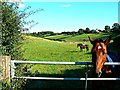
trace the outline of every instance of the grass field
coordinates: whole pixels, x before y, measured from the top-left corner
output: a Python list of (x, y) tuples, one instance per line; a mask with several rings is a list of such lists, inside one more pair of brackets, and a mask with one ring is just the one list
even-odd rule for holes
[[(80, 52), (79, 48), (77, 48), (77, 43), (71, 42), (66, 42), (52, 41), (40, 38), (39, 38), (28, 36), (25, 42), (24, 47), (25, 51), (24, 56), (25, 59), (30, 60), (39, 60), (54, 61), (84, 61), (84, 59), (85, 58), (87, 57), (87, 58), (91, 55), (85, 53), (90, 53), (88, 52)], [(88, 61), (91, 59), (86, 59), (86, 61)], [(82, 59), (83, 56), (84, 55), (84, 58), (83, 58)], [(88, 44), (90, 43), (88, 42), (87, 42)]]
[[(27, 60), (38, 61), (53, 61), (70, 62), (78, 62), (78, 61), (82, 62), (91, 61), (91, 56), (90, 51), (92, 46), (88, 40), (88, 36), (92, 37), (93, 38), (102, 37), (103, 39), (108, 35), (106, 34), (103, 33), (99, 34), (86, 34), (73, 36), (71, 35), (59, 35), (46, 37), (47, 39), (40, 38), (36, 37), (28, 36), (25, 37), (26, 39), (24, 43), (23, 48), (25, 50), (24, 54), (24, 58)], [(45, 76), (62, 77), (85, 77), (85, 70), (84, 66), (80, 65), (32, 65), (30, 69), (29, 69), (33, 74), (37, 72), (40, 74), (37, 76)], [(63, 88), (70, 88), (68, 87), (75, 88), (84, 88), (84, 84), (86, 83), (82, 83), (85, 81), (78, 81), (80, 82), (72, 81), (41, 81), (41, 82), (38, 80), (30, 80), (30, 82), (26, 85), (30, 88), (28, 90), (38, 87), (36, 88), (57, 88), (61, 86)], [(85, 43), (89, 45), (90, 49), (87, 53), (85, 50), (82, 52), (80, 52), (79, 47), (78, 49), (76, 45), (80, 42)], [(64, 42), (50, 40), (47, 40), (48, 38), (55, 39), (63, 39), (66, 41)], [(83, 39), (86, 39), (86, 42), (83, 41)], [(75, 86), (71, 85), (74, 83), (75, 83)], [(91, 77), (91, 74), (89, 74), (89, 77)], [(89, 85), (92, 83), (88, 83)]]
[[(80, 52), (79, 48), (76, 47), (76, 43), (65, 43), (56, 41), (52, 41), (40, 38), (38, 38), (29, 36), (25, 38), (27, 39), (26, 40), (24, 46), (25, 51), (24, 56), (24, 57), (26, 60), (30, 60), (47, 61), (53, 61), (70, 62), (76, 62), (81, 61), (85, 62), (87, 61), (91, 61), (91, 56), (90, 51), (86, 52), (87, 51), (81, 52)], [(77, 69), (83, 66), (67, 65), (35, 65), (31, 68), (32, 72), (36, 72), (34, 71), (37, 70), (43, 74), (63, 74), (66, 70), (66, 69), (68, 70), (73, 69), (71, 70), (76, 69)], [(84, 59), (83, 57), (84, 55)]]
[(94, 34), (89, 34), (75, 35), (64, 35), (66, 34), (52, 36), (44, 37), (47, 39), (58, 39), (65, 40), (67, 42), (83, 42), (84, 38), (86, 40), (88, 40), (88, 36), (92, 37), (93, 38), (100, 38), (100, 37), (104, 39), (104, 38), (109, 34), (105, 33), (96, 34), (98, 33)]
[[(88, 44), (90, 48), (90, 50), (92, 46), (88, 40), (88, 36), (92, 37), (93, 38), (100, 37), (104, 37), (102, 38), (107, 37), (103, 34), (84, 34), (82, 35), (78, 35), (74, 36), (70, 35), (66, 36), (68, 35), (58, 35), (46, 37), (47, 38), (54, 39), (58, 39), (62, 38), (63, 40), (63, 37), (66, 42), (53, 41), (41, 38), (40, 38), (29, 36), (26, 37), (26, 40), (23, 47), (25, 49), (24, 58), (28, 60), (45, 60), (50, 61), (48, 60), (53, 61), (90, 61), (90, 58), (87, 58), (91, 56), (90, 55), (86, 53), (88, 53), (91, 51), (87, 52), (81, 52), (80, 53), (79, 48), (76, 47), (77, 43), (81, 43), (80, 42)], [(83, 41), (83, 39), (86, 39), (86, 42)], [(84, 55), (84, 59), (83, 57)]]

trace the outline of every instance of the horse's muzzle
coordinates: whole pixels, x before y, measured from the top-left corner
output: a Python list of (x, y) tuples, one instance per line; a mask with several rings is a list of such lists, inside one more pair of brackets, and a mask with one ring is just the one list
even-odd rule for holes
[(102, 71), (100, 69), (98, 73), (97, 72), (98, 77), (101, 77), (102, 73)]

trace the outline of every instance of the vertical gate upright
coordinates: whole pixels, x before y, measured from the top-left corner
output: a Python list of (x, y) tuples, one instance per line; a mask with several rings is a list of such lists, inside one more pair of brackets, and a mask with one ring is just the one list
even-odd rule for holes
[(10, 81), (10, 66), (11, 60), (10, 56), (0, 56), (0, 80), (6, 80)]

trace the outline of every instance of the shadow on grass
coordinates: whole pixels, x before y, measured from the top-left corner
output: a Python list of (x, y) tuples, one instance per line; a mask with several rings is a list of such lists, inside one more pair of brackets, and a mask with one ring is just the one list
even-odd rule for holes
[(82, 52), (87, 54), (91, 54), (91, 53), (90, 49), (89, 51), (84, 50), (86, 51), (82, 50), (84, 51), (78, 50), (69, 50), (71, 51), (66, 51), (69, 52), (73, 53)]
[(71, 50), (69, 51), (66, 52), (76, 53), (81, 51), (80, 50)]
[(91, 54), (91, 51), (87, 52), (85, 53), (87, 54)]
[[(26, 86), (25, 86), (23, 90), (36, 90), (53, 89), (51, 90), (58, 89), (70, 89), (68, 88), (72, 89), (76, 89), (85, 90), (85, 81), (75, 80), (77, 81), (67, 80), (29, 80), (31, 79), (27, 80)], [(64, 78), (85, 78), (85, 69), (86, 68), (82, 67), (78, 69), (65, 70), (63, 74), (44, 74), (40, 73), (36, 70), (35, 74), (32, 76), (37, 77), (49, 77)], [(98, 85), (97, 88), (94, 89), (95, 90), (120, 90), (117, 88), (120, 88), (119, 83), (119, 81), (112, 81), (108, 80), (110, 81), (88, 81), (87, 86), (87, 90), (93, 90), (93, 86), (94, 87), (96, 87), (96, 85)], [(93, 73), (92, 75), (92, 70), (93, 68), (91, 67), (87, 68), (91, 71), (88, 74), (89, 79), (90, 77), (94, 77)], [(107, 87), (111, 87), (108, 89)], [(110, 89), (111, 88), (112, 86), (112, 89)], [(113, 88), (114, 87), (116, 88)]]
[[(77, 89), (85, 90), (85, 81), (81, 81), (77, 80), (76, 81), (68, 80), (27, 80), (27, 84), (26, 85), (25, 90), (35, 90), (33, 89), (38, 90), (47, 88), (47, 89), (51, 88), (49, 89), (58, 89), (56, 88), (61, 89), (66, 89), (71, 88), (69, 89), (74, 89), (79, 88)], [(66, 78), (78, 78), (85, 77), (85, 69), (83, 68), (80, 69), (68, 70), (67, 70), (63, 73), (65, 74), (41, 74), (39, 73), (34, 76), (39, 77), (41, 76), (42, 77), (51, 77)], [(88, 81), (88, 88), (91, 88), (91, 81)], [(89, 77), (91, 77), (90, 75)]]

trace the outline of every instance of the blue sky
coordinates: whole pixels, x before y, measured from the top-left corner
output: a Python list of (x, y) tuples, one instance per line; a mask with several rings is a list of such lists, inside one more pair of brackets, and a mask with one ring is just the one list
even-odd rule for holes
[[(21, 4), (21, 9), (23, 9), (28, 6), (31, 6), (31, 8), (27, 11), (31, 10), (35, 10), (40, 8), (45, 10), (40, 12), (39, 12), (32, 15), (28, 18), (27, 17), (26, 21), (33, 20), (39, 23), (29, 30), (31, 32), (51, 31), (57, 32), (70, 31), (77, 31), (81, 28), (86, 29), (84, 28), (88, 27), (91, 29), (97, 29), (95, 28), (101, 29), (103, 30), (106, 24), (107, 25), (111, 26), (114, 24), (112, 23), (118, 22), (118, 2), (24, 2), (22, 6)], [(29, 28), (31, 26), (24, 26)]]

